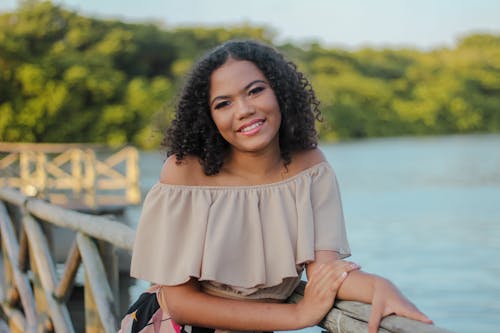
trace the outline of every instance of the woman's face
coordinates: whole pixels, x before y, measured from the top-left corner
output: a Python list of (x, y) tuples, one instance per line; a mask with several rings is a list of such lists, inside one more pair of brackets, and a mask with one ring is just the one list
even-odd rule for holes
[(255, 64), (249, 61), (241, 61), (230, 58), (210, 75), (210, 84), (209, 99), (211, 115), (221, 135), (231, 146), (233, 151), (250, 152), (261, 152), (270, 149), (279, 149), (279, 131), (281, 120), (281, 115), (277, 99), (265, 76)]

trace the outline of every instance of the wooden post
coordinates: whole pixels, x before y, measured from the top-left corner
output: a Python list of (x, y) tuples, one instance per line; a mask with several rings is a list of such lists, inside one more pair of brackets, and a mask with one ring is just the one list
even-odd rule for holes
[(5, 242), (2, 242), (2, 251), (3, 257), (2, 261), (3, 265), (3, 282), (2, 291), (4, 294), (5, 300), (11, 306), (10, 291), (15, 288), (14, 278), (13, 274), (12, 263), (10, 262)]
[(6, 273), (6, 290), (17, 290), (18, 295), (24, 310), (28, 327), (23, 328), (27, 331), (34, 332), (37, 324), (37, 320), (34, 297), (27, 275), (22, 273), (18, 266), (19, 266), (17, 260), (19, 253), (19, 248), (13, 227), (4, 204), (0, 201), (0, 227), (2, 238), (2, 242), (4, 258), (4, 266)]
[[(77, 237), (77, 242), (82, 258), (85, 270), (86, 281), (85, 284), (85, 305), (86, 319), (88, 318), (93, 328), (85, 333), (103, 332), (115, 333), (118, 327), (116, 315), (114, 312), (113, 295), (106, 278), (106, 274), (101, 260), (97, 248), (90, 238), (78, 232)], [(99, 324), (99, 331), (93, 331), (98, 324), (93, 315), (97, 312), (100, 323)]]
[(48, 311), (48, 307), (46, 298), (43, 286), (41, 282), (39, 271), (35, 258), (33, 254), (33, 250), (34, 249), (30, 248), (30, 263), (32, 275), (32, 281), (37, 314), (37, 331), (45, 331), (43, 323), (47, 321), (50, 317)]
[(96, 186), (97, 180), (95, 166), (95, 161), (96, 159), (95, 154), (91, 149), (86, 149), (84, 153), (84, 190), (85, 188), (84, 200), (87, 205), (91, 207), (96, 207)]
[(90, 282), (88, 276), (87, 270), (85, 270), (84, 295), (85, 320), (85, 333), (100, 333), (104, 332), (102, 325), (100, 320), (98, 311), (91, 288)]
[(20, 233), (21, 233), (19, 248), (18, 264), (18, 268), (23, 272), (26, 272), (28, 269), (29, 252), (27, 235), (23, 227)]
[(74, 280), (81, 262), (81, 258), (79, 250), (75, 240), (73, 243), (69, 253), (61, 279), (57, 287), (54, 292), (54, 297), (61, 303), (65, 303), (69, 297), (71, 293), (72, 289), (74, 285)]
[(75, 197), (80, 195), (81, 193), (83, 183), (82, 174), (82, 151), (79, 149), (72, 149), (71, 152), (71, 174), (73, 178), (74, 182), (73, 183), (73, 194)]
[(128, 146), (127, 150), (126, 173), (126, 199), (129, 204), (137, 204), (141, 202), (141, 197), (139, 185), (139, 170), (138, 165), (139, 155), (137, 149)]
[(100, 256), (104, 265), (105, 272), (111, 289), (114, 301), (113, 303), (114, 307), (115, 314), (120, 313), (120, 304), (119, 281), (119, 268), (118, 257), (116, 249), (113, 245), (105, 241), (97, 240)]
[(23, 315), (19, 313), (16, 319), (16, 317), (9, 316), (8, 309), (12, 308), (11, 300), (9, 296), (9, 292), (14, 289), (14, 280), (12, 267), (12, 263), (9, 261), (6, 247), (4, 242), (2, 242), (3, 266), (3, 275), (2, 284), (0, 287), (2, 294), (0, 301), (2, 302), (2, 310), (5, 312), (8, 319), (7, 323), (9, 327), (11, 333), (23, 333), (27, 325)]
[(47, 182), (47, 175), (46, 168), (47, 158), (44, 152), (38, 152), (37, 154), (36, 167), (35, 176), (36, 182), (35, 180), (36, 187), (39, 193), (46, 194)]
[[(2, 305), (2, 309), (5, 314), (8, 318), (8, 324), (10, 329), (10, 333), (23, 333), (28, 332), (27, 329), (28, 325), (22, 312), (18, 310), (7, 305)], [(38, 332), (35, 330), (28, 330), (33, 333)]]
[(23, 193), (28, 194), (32, 194), (28, 192), (30, 191), (29, 187), (30, 185), (32, 188), (32, 183), (30, 167), (31, 153), (28, 151), (21, 151), (19, 156), (20, 160), (20, 177), (21, 189)]
[(31, 249), (30, 256), (33, 259), (31, 267), (38, 272), (40, 284), (42, 289), (40, 297), (44, 297), (44, 302), (55, 329), (58, 332), (75, 332), (66, 305), (58, 303), (53, 297), (53, 294), (57, 285), (56, 280), (55, 266), (52, 260), (46, 240), (38, 223), (32, 216), (26, 215), (23, 219)]
[(19, 152), (11, 152), (6, 156), (0, 159), (0, 173), (2, 173), (3, 177), (0, 177), (0, 187), (6, 186), (13, 187), (21, 187), (20, 177), (17, 177), (16, 176), (16, 168), (17, 170), (17, 176), (18, 176), (19, 170), (15, 166), (19, 159)]

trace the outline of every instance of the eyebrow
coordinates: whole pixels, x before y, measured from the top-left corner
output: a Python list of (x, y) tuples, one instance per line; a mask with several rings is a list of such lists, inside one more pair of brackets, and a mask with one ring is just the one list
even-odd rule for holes
[[(247, 90), (249, 88), (256, 83), (260, 83), (269, 84), (265, 81), (260, 79), (256, 79), (258, 80), (255, 80), (246, 85), (242, 90), (243, 91)], [(216, 100), (221, 99), (225, 99), (231, 97), (228, 95), (222, 95), (214, 98), (210, 103), (210, 105), (213, 105)]]

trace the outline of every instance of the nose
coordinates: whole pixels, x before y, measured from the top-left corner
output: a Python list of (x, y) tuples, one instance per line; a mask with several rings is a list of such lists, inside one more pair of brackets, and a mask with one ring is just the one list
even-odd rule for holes
[(254, 105), (250, 102), (242, 98), (243, 99), (238, 99), (236, 107), (236, 115), (238, 119), (243, 119), (254, 114), (255, 114), (255, 109)]

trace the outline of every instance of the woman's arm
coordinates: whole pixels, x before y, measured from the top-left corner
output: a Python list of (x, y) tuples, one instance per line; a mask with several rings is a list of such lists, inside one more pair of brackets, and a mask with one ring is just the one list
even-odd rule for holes
[[(355, 271), (350, 273), (339, 289), (337, 295), (338, 299), (357, 301), (372, 304), (372, 309), (368, 324), (369, 332), (373, 333), (377, 332), (378, 327), (382, 318), (390, 314), (394, 314), (416, 320), (431, 324), (433, 322), (413, 304), (388, 280), (378, 276), (360, 271)], [(307, 266), (306, 270), (308, 278), (314, 275), (320, 265), (332, 265), (338, 261), (338, 253), (331, 251), (316, 251), (315, 256), (315, 261)]]
[(194, 278), (184, 284), (176, 286), (164, 286), (160, 289), (161, 297), (165, 302), (172, 319), (179, 324), (186, 324), (228, 330), (255, 330), (260, 331), (293, 330), (311, 326), (318, 323), (331, 308), (338, 289), (348, 274), (346, 273), (358, 268), (348, 262), (340, 261), (333, 265), (325, 265), (316, 269), (306, 287), (303, 299), (297, 304), (253, 302), (228, 299), (210, 295), (201, 291), (198, 283)]

